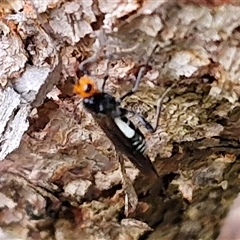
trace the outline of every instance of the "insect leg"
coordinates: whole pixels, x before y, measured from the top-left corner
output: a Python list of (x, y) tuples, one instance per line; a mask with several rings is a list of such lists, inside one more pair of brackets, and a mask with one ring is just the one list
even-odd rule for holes
[(137, 117), (140, 122), (148, 131), (152, 133), (153, 131), (154, 133), (154, 129), (152, 125), (142, 116), (136, 112), (129, 110), (128, 109), (128, 113), (130, 113)]
[(151, 132), (155, 132), (157, 130), (160, 120), (161, 110), (162, 112), (163, 101), (164, 99), (167, 95), (172, 89), (175, 85), (174, 83), (172, 86), (167, 88), (158, 100), (157, 102), (157, 106), (156, 119), (155, 123), (153, 127), (153, 131)]
[[(121, 174), (122, 174), (123, 189), (125, 192), (125, 209), (124, 211), (126, 216), (132, 211), (134, 211), (135, 210), (138, 203), (138, 197), (136, 192), (133, 186), (131, 181), (127, 175), (125, 170), (124, 163), (124, 159), (123, 155), (119, 152), (117, 150), (116, 154), (120, 165)], [(131, 211), (130, 210), (129, 208), (131, 208)]]
[(136, 116), (141, 123), (149, 132), (154, 133), (156, 131), (159, 124), (161, 112), (162, 110), (163, 101), (166, 96), (172, 89), (175, 85), (173, 84), (172, 86), (167, 88), (158, 100), (157, 103), (157, 108), (155, 124), (153, 125), (147, 121), (144, 117), (137, 113), (133, 111), (124, 109), (125, 110), (121, 112), (127, 113), (130, 113)]
[(136, 92), (139, 86), (140, 82), (140, 80), (141, 80), (146, 69), (146, 67), (153, 53), (155, 52), (159, 45), (157, 44), (152, 51), (143, 67), (141, 67), (138, 73), (136, 81), (132, 89), (122, 96), (119, 100), (120, 101), (121, 101), (127, 97), (130, 96)]

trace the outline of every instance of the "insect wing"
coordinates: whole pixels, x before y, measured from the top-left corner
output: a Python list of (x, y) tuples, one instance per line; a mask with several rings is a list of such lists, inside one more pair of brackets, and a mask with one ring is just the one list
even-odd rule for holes
[(97, 114), (99, 115), (92, 114), (95, 120), (115, 146), (117, 151), (119, 151), (128, 157), (128, 158), (140, 171), (146, 175), (153, 177), (153, 176), (157, 176), (158, 178), (158, 175), (151, 161), (147, 155), (144, 155), (133, 148), (132, 145), (131, 141), (125, 136), (115, 123), (113, 119), (112, 118), (105, 115), (103, 115)]

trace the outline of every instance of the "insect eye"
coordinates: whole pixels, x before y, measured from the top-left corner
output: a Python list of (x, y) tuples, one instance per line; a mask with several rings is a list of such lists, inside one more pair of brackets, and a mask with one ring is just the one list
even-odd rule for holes
[(90, 83), (86, 84), (85, 83), (84, 90), (85, 93), (90, 93), (91, 92), (93, 87), (92, 84), (88, 84)]
[(86, 98), (92, 97), (98, 90), (95, 83), (92, 79), (87, 76), (83, 76), (85, 77), (80, 78), (78, 82), (75, 85), (73, 91), (81, 97)]

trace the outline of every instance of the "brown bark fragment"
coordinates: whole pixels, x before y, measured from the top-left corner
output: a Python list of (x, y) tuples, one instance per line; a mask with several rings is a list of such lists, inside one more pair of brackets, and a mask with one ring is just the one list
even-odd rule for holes
[[(0, 158), (5, 160), (0, 162), (0, 238), (9, 234), (14, 239), (138, 239), (145, 233), (144, 239), (216, 239), (229, 207), (239, 192), (239, 100), (239, 42), (240, 6), (238, 2), (230, 1), (160, 1), (103, 1), (73, 1), (51, 0), (42, 2), (33, 0), (27, 1), (2, 2), (0, 8), (1, 13), (0, 26), (2, 34), (0, 41), (1, 76), (0, 109)], [(135, 76), (148, 57), (157, 42), (161, 46), (152, 56), (138, 92), (124, 101), (121, 105), (140, 113), (151, 122), (155, 120), (155, 107), (158, 98), (169, 85), (176, 84), (165, 100), (159, 128), (154, 134), (146, 133), (148, 153), (163, 180), (150, 181), (127, 161), (125, 167), (138, 195), (138, 203), (135, 211), (124, 216), (125, 197), (119, 165), (113, 145), (97, 125), (90, 114), (84, 110), (78, 97), (72, 95), (72, 84), (82, 73), (77, 70), (81, 61), (97, 52), (97, 57), (86, 66), (100, 87), (106, 68), (107, 57), (111, 60), (106, 90), (117, 97), (131, 88)], [(224, 226), (219, 237), (233, 237), (232, 233)]]

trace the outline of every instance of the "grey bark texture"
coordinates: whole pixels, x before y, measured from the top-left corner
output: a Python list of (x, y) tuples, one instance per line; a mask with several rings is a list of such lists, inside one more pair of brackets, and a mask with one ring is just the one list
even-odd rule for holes
[[(200, 0), (168, 1), (82, 0), (64, 1), (60, 0), (26, 1), (13, 0), (0, 2), (0, 26), (1, 30), (0, 49), (0, 172), (0, 239), (47, 239), (51, 240), (74, 239), (106, 240), (155, 239), (237, 239), (239, 222), (239, 199), (235, 201), (223, 227), (224, 220), (232, 203), (239, 193), (240, 115), (239, 97), (240, 93), (240, 5), (239, 1), (206, 1)], [(114, 147), (110, 141), (96, 124), (91, 115), (83, 109), (80, 98), (72, 93), (73, 85), (82, 74), (78, 67), (83, 60), (91, 57), (87, 69), (98, 85), (102, 84), (108, 60), (110, 63), (106, 90), (117, 98), (130, 89), (140, 68), (144, 63), (157, 43), (160, 47), (151, 57), (138, 91), (121, 104), (143, 115), (149, 122), (154, 122), (157, 100), (168, 86), (174, 86), (165, 99), (158, 129), (154, 134), (149, 134), (140, 127), (147, 139), (148, 153), (162, 180), (152, 181), (143, 175), (126, 159), (124, 168), (134, 188), (129, 188), (130, 193), (137, 193), (138, 202), (135, 209), (126, 209), (127, 202), (135, 199), (127, 199), (123, 188), (121, 171)], [(138, 123), (133, 116), (133, 122)]]

